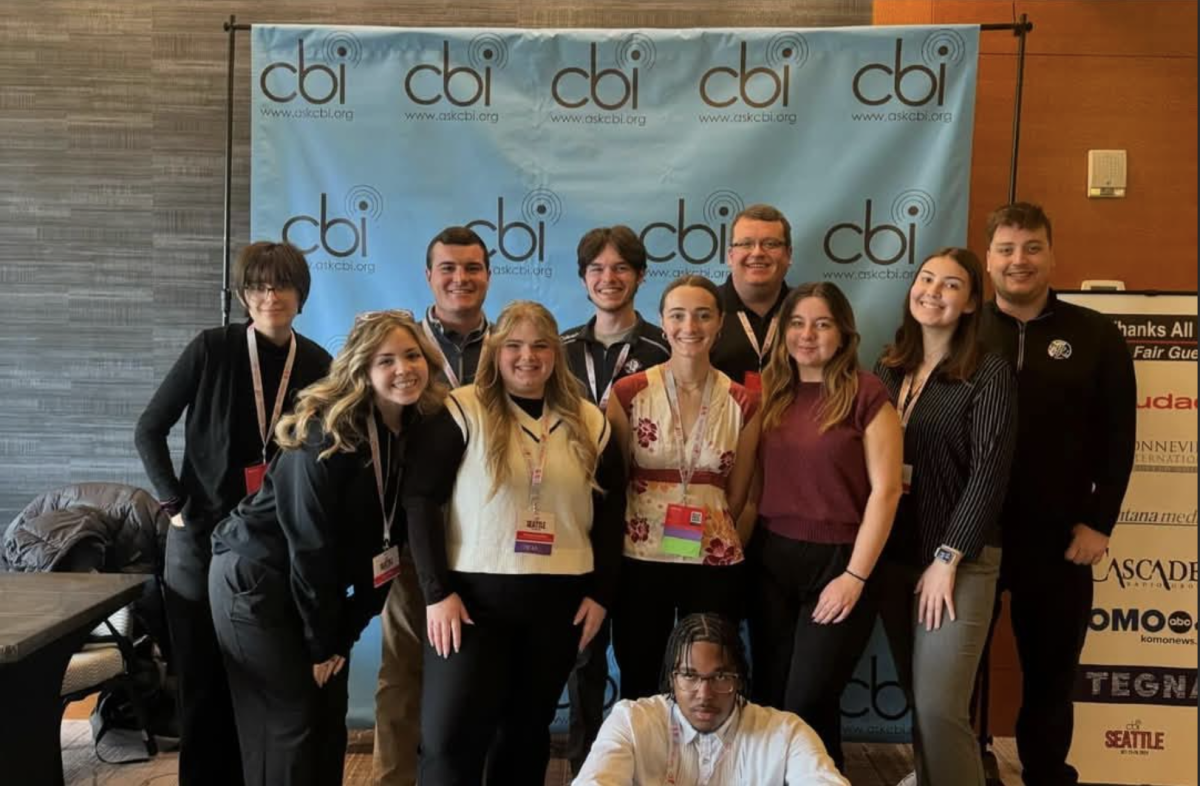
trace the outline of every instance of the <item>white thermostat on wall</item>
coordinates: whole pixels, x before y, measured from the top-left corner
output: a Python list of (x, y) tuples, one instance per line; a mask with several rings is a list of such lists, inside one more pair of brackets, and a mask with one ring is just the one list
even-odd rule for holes
[(1125, 150), (1088, 150), (1088, 198), (1120, 198), (1125, 197), (1127, 174)]

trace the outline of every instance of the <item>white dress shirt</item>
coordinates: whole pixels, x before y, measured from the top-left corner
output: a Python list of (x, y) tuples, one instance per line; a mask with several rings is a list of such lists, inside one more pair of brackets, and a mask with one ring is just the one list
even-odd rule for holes
[(676, 786), (851, 786), (837, 770), (816, 733), (796, 715), (745, 702), (719, 729), (706, 735), (696, 731), (667, 696), (660, 695), (635, 701), (618, 701), (603, 724), (574, 786), (662, 786), (667, 778), (672, 742), (672, 716), (677, 721), (680, 733)]

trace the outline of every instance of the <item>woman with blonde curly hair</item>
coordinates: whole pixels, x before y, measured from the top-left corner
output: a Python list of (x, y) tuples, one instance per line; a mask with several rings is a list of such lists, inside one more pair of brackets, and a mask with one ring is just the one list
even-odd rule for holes
[(764, 377), (763, 433), (759, 448), (761, 489), (758, 511), (761, 524), (748, 552), (754, 575), (749, 616), (756, 702), (800, 715), (813, 726), (837, 765), (842, 768), (839, 699), (870, 637), (875, 617), (873, 570), (888, 537), (901, 491), (901, 432), (899, 419), (879, 378), (860, 370), (857, 355), (859, 338), (851, 305), (836, 284), (821, 282), (802, 284), (790, 291), (779, 310), (777, 336)]
[(280, 451), (268, 468), (261, 491), (243, 501), (214, 531), (209, 587), (217, 636), (229, 677), (246, 785), (341, 784), (346, 739), (347, 665), (350, 650), (371, 617), (380, 612), (406, 536), (406, 515), (399, 503), (401, 472), (412, 426), (441, 409), (446, 389), (430, 380), (441, 357), (406, 311), (361, 313), (326, 377), (301, 391), (294, 412), (281, 420), (275, 432)]
[(484, 780), (496, 784), (542, 783), (549, 757), (549, 724), (576, 656), (595, 634), (611, 606), (619, 563), (624, 492), (623, 468), (604, 415), (584, 398), (568, 367), (553, 316), (540, 304), (517, 300), (504, 309), (486, 339), (474, 384), (453, 390), (442, 413), (422, 424), (416, 437), (422, 448), (409, 454), (402, 502), (410, 517), (411, 546), (426, 604), (428, 642), (423, 673), (419, 781), (433, 784), (477, 784)]

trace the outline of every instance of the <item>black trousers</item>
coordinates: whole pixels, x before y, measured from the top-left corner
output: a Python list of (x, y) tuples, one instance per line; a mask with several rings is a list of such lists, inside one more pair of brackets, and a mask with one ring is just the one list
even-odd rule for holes
[(568, 680), (568, 693), (570, 704), (567, 756), (573, 774), (578, 775), (602, 724), (609, 683), (608, 650), (611, 638), (611, 618), (606, 618), (598, 633), (579, 656)]
[(656, 562), (626, 558), (622, 564), (621, 584), (613, 622), (614, 652), (620, 672), (621, 699), (634, 699), (652, 696), (660, 692), (660, 679), (667, 643), (678, 618), (694, 613), (714, 613), (726, 616), (735, 626), (740, 622), (743, 599), (744, 563), (724, 566)]
[(752, 575), (748, 616), (753, 664), (752, 698), (755, 702), (797, 714), (814, 728), (839, 769), (844, 767), (841, 739), (840, 699), (869, 640), (876, 616), (873, 578), (868, 583), (848, 617), (840, 623), (818, 624), (812, 621), (812, 614), (826, 585), (845, 571), (853, 549), (852, 544), (821, 544), (792, 540), (759, 527), (750, 545), (749, 558)]
[(1023, 770), (1022, 777), (1027, 786), (1073, 786), (1078, 783), (1078, 772), (1066, 762), (1073, 735), (1074, 711), (1072, 697), (1080, 657), (1087, 632), (1093, 597), (1092, 568), (1069, 563), (1059, 554), (1037, 554), (1027, 547), (1006, 546), (1002, 559), (999, 589), (1010, 593), (1010, 613), (1022, 674), (1022, 700), (1016, 723), (1016, 739)]
[(215, 633), (208, 589), (208, 574), (211, 557), (210, 526), (205, 522), (189, 522), (185, 528), (169, 527), (165, 552), (165, 600), (173, 666), (178, 679), (180, 743), (178, 778), (180, 786), (206, 786), (217, 783), (238, 786), (242, 783), (241, 759), (227, 676)]
[(428, 786), (540, 786), (544, 781), (549, 758), (549, 727), (557, 708), (557, 703), (576, 658), (582, 627), (572, 624), (586, 588), (586, 577), (573, 576), (455, 573), (452, 582), (474, 624), (464, 625), (460, 651), (442, 659), (426, 640), (423, 672), (419, 782)]
[(227, 552), (213, 557), (209, 587), (217, 636), (226, 665), (236, 718), (245, 783), (249, 786), (341, 786), (347, 736), (345, 721), (347, 711), (349, 662), (321, 688), (313, 679), (312, 664), (305, 645), (301, 620), (295, 608), (287, 576)]

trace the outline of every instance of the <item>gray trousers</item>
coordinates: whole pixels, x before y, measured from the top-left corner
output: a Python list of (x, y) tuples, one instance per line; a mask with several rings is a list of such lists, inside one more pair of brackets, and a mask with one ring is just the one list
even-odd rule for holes
[(376, 717), (373, 762), (373, 781), (380, 786), (415, 786), (417, 775), (417, 759), (420, 734), (420, 719), (423, 649), (426, 634), (425, 605), (410, 552), (406, 546), (401, 558), (401, 573), (392, 583), (381, 617), (382, 654), (375, 697)]
[(917, 599), (913, 592), (923, 571), (919, 568), (884, 560), (878, 568), (882, 598), (879, 607), (900, 680), (913, 710), (913, 742), (918, 786), (986, 786), (980, 749), (970, 721), (970, 705), (975, 679), (988, 634), (999, 575), (1001, 549), (985, 546), (978, 558), (959, 563), (954, 588), (955, 622), (944, 613), (941, 628), (929, 632), (917, 622)]

